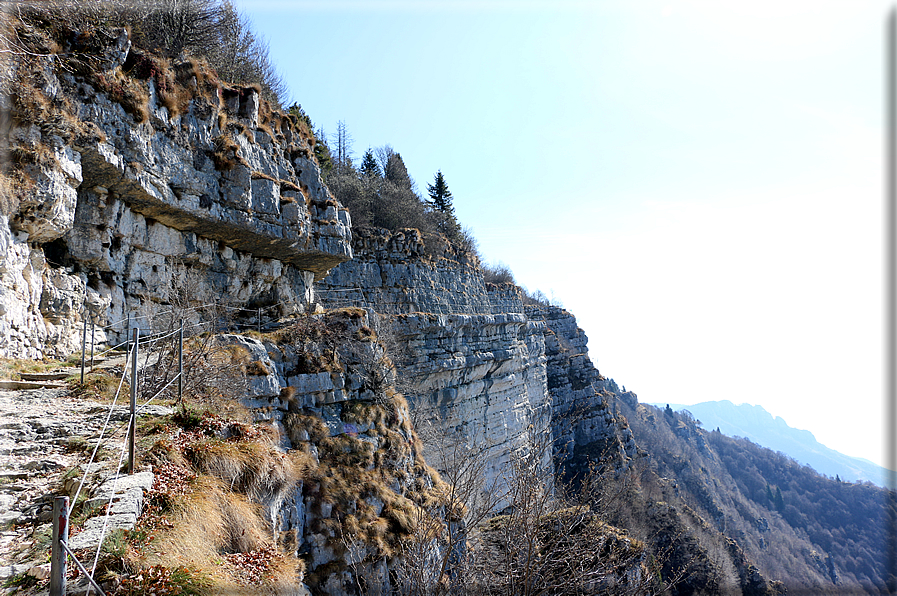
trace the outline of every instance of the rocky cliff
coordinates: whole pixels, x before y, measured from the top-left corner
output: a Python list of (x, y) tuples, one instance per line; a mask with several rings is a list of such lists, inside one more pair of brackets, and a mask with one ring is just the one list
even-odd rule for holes
[(394, 357), (401, 385), (413, 408), (447, 434), (457, 434), (472, 444), (485, 445), (489, 453), (487, 478), (491, 481), (506, 473), (513, 454), (534, 441), (527, 429), (540, 428), (555, 446), (544, 452), (544, 470), (552, 470), (555, 452), (612, 454), (620, 470), (636, 452), (630, 432), (615, 419), (609, 405), (607, 383), (588, 358), (587, 339), (571, 314), (552, 305), (525, 307), (519, 288), (511, 284), (486, 284), (478, 266), (442, 243), (428, 248), (415, 229), (393, 233), (377, 229), (365, 229), (353, 237), (354, 259), (338, 266), (315, 287), (322, 304), (362, 307), (383, 315), (384, 325), (400, 347)]
[[(325, 187), (313, 154), (314, 137), (300, 118), (270, 110), (255, 88), (226, 86), (193, 60), (166, 65), (132, 47), (125, 31), (109, 31), (88, 57), (18, 56), (13, 61), (18, 88), (10, 100), (2, 137), (13, 165), (3, 174), (0, 243), (5, 255), (0, 266), (0, 355), (33, 358), (68, 355), (79, 347), (78, 331), (86, 318), (100, 325), (99, 342), (123, 340), (127, 323), (150, 330), (156, 317), (173, 309), (191, 317), (191, 305), (213, 303), (251, 310), (270, 307), (284, 328), (252, 337), (225, 335), (216, 340), (234, 354), (245, 354), (246, 395), (236, 395), (277, 438), (273, 445), (223, 447), (218, 442), (239, 438), (212, 426), (192, 436), (165, 462), (185, 466), (185, 474), (255, 478), (236, 499), (264, 511), (278, 547), (305, 562), (307, 583), (321, 594), (355, 593), (363, 580), (368, 593), (387, 592), (411, 557), (398, 544), (412, 533), (421, 510), (457, 534), (451, 548), (464, 543), (463, 505), (442, 502), (445, 487), (426, 461), (437, 461), (438, 442), (417, 442), (412, 421), (460, 441), (483, 462), (483, 486), (507, 484), (520, 457), (535, 458), (538, 481), (551, 478), (559, 462), (575, 473), (586, 469), (590, 458), (603, 458), (619, 476), (638, 453), (630, 431), (613, 407), (609, 385), (589, 360), (585, 336), (570, 313), (548, 305), (526, 306), (517, 286), (487, 284), (475, 258), (438, 237), (423, 238), (417, 230), (352, 229), (349, 214)], [(642, 548), (625, 548), (631, 559), (619, 573), (642, 577)], [(314, 301), (334, 311), (302, 318), (288, 327), (284, 316), (303, 311)], [(447, 545), (427, 538), (421, 541), (425, 563)], [(593, 515), (588, 525), (599, 533), (606, 530)], [(613, 544), (632, 544), (615, 529)], [(258, 466), (245, 460), (249, 451), (258, 454)], [(509, 503), (500, 499), (493, 504), (496, 511)]]
[(345, 308), (323, 315), (313, 315), (277, 332), (254, 337), (223, 335), (219, 341), (245, 354), (250, 373), (247, 395), (241, 402), (252, 410), (256, 421), (276, 427), (282, 451), (307, 453), (309, 460), (305, 473), (281, 498), (267, 502), (267, 518), (273, 520), (280, 547), (293, 554), (307, 554), (305, 580), (316, 593), (351, 594), (363, 583), (368, 594), (388, 594), (403, 571), (399, 543), (412, 533), (411, 522), (418, 507), (438, 507), (443, 503), (444, 485), (424, 462), (405, 402), (390, 383), (392, 368), (382, 345), (374, 339), (365, 311)]
[(281, 315), (302, 310), (315, 299), (331, 307), (356, 306), (384, 315), (383, 333), (403, 348), (395, 355), (400, 385), (417, 408), (473, 441), (483, 439), (489, 447), (491, 475), (499, 475), (512, 451), (522, 448), (526, 429), (539, 422), (565, 446), (614, 445), (622, 464), (634, 451), (631, 440), (617, 424), (603, 398), (604, 382), (589, 361), (582, 332), (568, 313), (549, 307), (526, 310), (516, 286), (486, 284), (476, 263), (443, 240), (423, 237), (416, 231), (357, 230), (352, 239), (349, 215), (324, 186), (312, 151), (314, 138), (299, 119), (270, 110), (255, 88), (228, 88), (191, 60), (163, 67), (135, 48), (123, 31), (110, 31), (87, 66), (56, 55), (18, 58), (14, 63), (20, 85), (10, 102), (3, 138), (14, 163), (3, 181), (23, 183), (17, 192), (9, 193), (0, 227), (0, 243), (5, 255), (0, 272), (1, 355), (30, 357), (73, 353), (84, 316), (102, 327), (98, 341), (122, 340), (128, 315), (134, 326), (149, 328), (154, 315), (176, 305), (216, 302), (252, 309), (275, 305)]
[(112, 340), (122, 337), (126, 315), (148, 317), (188, 294), (191, 301), (226, 301), (235, 306), (278, 306), (282, 314), (299, 310), (313, 300), (312, 283), (336, 264), (351, 258), (349, 214), (326, 190), (312, 154), (313, 137), (296, 118), (269, 110), (255, 88), (232, 88), (218, 82), (194, 62), (177, 63), (160, 75), (162, 66), (132, 48), (125, 31), (117, 31), (87, 66), (55, 55), (40, 57), (20, 56), (13, 61), (15, 88), (4, 109), (2, 147), (13, 163), (4, 176), (4, 207), (0, 222), (0, 247), (4, 256), (0, 268), (0, 355), (34, 357), (71, 353), (77, 345), (76, 332), (83, 315), (100, 325), (110, 325)]

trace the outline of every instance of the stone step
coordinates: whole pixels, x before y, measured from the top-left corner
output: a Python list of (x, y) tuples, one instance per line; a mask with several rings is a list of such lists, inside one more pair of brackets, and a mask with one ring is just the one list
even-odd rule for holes
[(66, 388), (66, 384), (48, 382), (46, 381), (22, 381), (0, 380), (0, 390), (23, 390), (49, 388), (51, 389)]
[(21, 381), (52, 381), (63, 380), (75, 373), (71, 372), (75, 370), (69, 371), (58, 371), (39, 373), (20, 373)]

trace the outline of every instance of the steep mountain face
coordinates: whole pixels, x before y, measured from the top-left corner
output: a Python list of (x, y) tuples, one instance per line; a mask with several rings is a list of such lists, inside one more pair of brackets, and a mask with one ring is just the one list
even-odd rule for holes
[(374, 340), (366, 313), (359, 309), (345, 309), (304, 318), (282, 330), (255, 338), (238, 335), (223, 335), (220, 341), (247, 355), (249, 388), (243, 403), (252, 410), (257, 421), (274, 425), (283, 451), (297, 450), (308, 455), (308, 468), (292, 490), (267, 504), (280, 548), (293, 553), (307, 553), (305, 581), (316, 594), (353, 594), (362, 581), (368, 594), (388, 594), (393, 589), (390, 578), (402, 573), (399, 542), (411, 533), (409, 522), (418, 506), (441, 501), (445, 486), (424, 462), (406, 404), (388, 381), (392, 368), (381, 344)]
[(817, 441), (811, 432), (791, 427), (780, 417), (774, 417), (760, 406), (745, 404), (736, 405), (726, 400), (687, 405), (671, 404), (672, 408), (677, 411), (686, 410), (698, 419), (706, 430), (719, 429), (723, 434), (733, 437), (743, 437), (772, 450), (781, 452), (803, 464), (812, 466), (819, 473), (851, 482), (858, 481), (869, 481), (884, 487), (886, 470), (866, 460), (845, 455), (827, 447)]
[(541, 305), (526, 306), (526, 316), (533, 321), (540, 321), (544, 324), (547, 378), (552, 407), (552, 428), (554, 439), (556, 460), (565, 463), (569, 470), (583, 473), (590, 462), (599, 461), (612, 464), (618, 471), (623, 471), (637, 454), (636, 444), (626, 422), (611, 409), (616, 397), (611, 390), (611, 382), (604, 378), (594, 366), (588, 354), (586, 334), (577, 326), (575, 316), (560, 308)]
[(630, 433), (614, 419), (607, 401), (607, 382), (589, 361), (585, 336), (572, 315), (554, 306), (525, 307), (518, 289), (512, 285), (484, 284), (482, 271), (446, 246), (426, 247), (415, 229), (394, 233), (377, 229), (364, 229), (354, 237), (354, 259), (338, 266), (316, 286), (316, 294), (324, 305), (362, 307), (385, 315), (381, 334), (393, 335), (393, 353), (400, 385), (415, 410), (448, 434), (457, 434), (469, 443), (489, 445), (487, 481), (491, 482), (507, 471), (512, 455), (531, 441), (527, 429), (539, 428), (552, 437), (555, 448), (544, 452), (543, 467), (547, 472), (553, 469), (552, 451), (581, 451), (597, 454), (613, 453), (617, 467), (623, 469), (636, 450)]
[(149, 318), (177, 300), (215, 302), (224, 296), (235, 306), (277, 306), (282, 314), (299, 310), (312, 301), (312, 282), (338, 263), (351, 258), (349, 215), (328, 193), (312, 155), (311, 138), (292, 118), (268, 111), (254, 88), (231, 88), (221, 85), (191, 61), (176, 65), (161, 94), (157, 79), (132, 65), (133, 78), (121, 74), (124, 63), (150, 59), (131, 49), (123, 30), (95, 68), (84, 72), (60, 67), (54, 56), (15, 58), (17, 87), (2, 136), (8, 150), (19, 162), (20, 201), (9, 200), (0, 219), (0, 246), (5, 256), (0, 274), (0, 356), (38, 357), (71, 353), (77, 347), (77, 331), (83, 316), (100, 325), (114, 324), (110, 339), (121, 340), (128, 313), (146, 330)]

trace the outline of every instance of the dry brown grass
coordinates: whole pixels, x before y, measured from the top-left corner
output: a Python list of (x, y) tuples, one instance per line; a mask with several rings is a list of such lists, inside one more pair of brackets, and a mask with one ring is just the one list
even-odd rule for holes
[[(295, 445), (299, 445), (307, 439), (314, 443), (319, 443), (329, 436), (329, 429), (320, 417), (307, 415), (294, 412), (287, 412), (283, 418), (283, 423), (290, 441)], [(308, 439), (303, 438), (306, 435)]]
[(251, 173), (251, 179), (264, 179), (280, 183), (278, 179), (263, 172), (258, 171), (254, 169)]
[(297, 185), (287, 180), (281, 180), (280, 183), (281, 187), (281, 191), (290, 191), (297, 192), (301, 193), (301, 188)]
[(105, 93), (114, 101), (120, 104), (134, 119), (138, 123), (142, 123), (149, 119), (149, 95), (145, 84), (124, 75), (118, 68), (108, 75), (104, 73), (98, 73), (92, 78), (98, 89)]
[(278, 554), (272, 548), (269, 522), (265, 520), (260, 506), (238, 493), (232, 492), (222, 480), (208, 476), (200, 476), (193, 484), (193, 492), (177, 501), (168, 517), (171, 527), (157, 534), (152, 547), (135, 566), (142, 567), (157, 565), (172, 567), (187, 565), (211, 580), (209, 594), (259, 594), (258, 578), (246, 578), (246, 569), (230, 564), (229, 554), (268, 552), (274, 563), (263, 580), (270, 594), (287, 594), (300, 576), (304, 565), (294, 557)]
[(223, 134), (213, 139), (213, 146), (215, 150), (212, 156), (216, 169), (223, 171), (227, 171), (231, 170), (237, 165), (247, 163), (238, 154), (239, 146), (235, 141), (225, 134)]
[(66, 379), (70, 392), (72, 396), (106, 403), (114, 400), (117, 392), (120, 400), (130, 392), (129, 384), (125, 382), (120, 384), (121, 376), (115, 376), (104, 370), (86, 373), (83, 384), (80, 380), (80, 376), (74, 375)]
[(245, 367), (245, 373), (250, 376), (266, 376), (272, 373), (261, 361), (254, 361), (249, 363)]
[(269, 441), (235, 442), (212, 439), (188, 447), (186, 454), (193, 466), (198, 472), (216, 477), (227, 483), (231, 490), (236, 490), (245, 495), (252, 501), (258, 503), (269, 503), (278, 502), (308, 472), (309, 460), (303, 453), (287, 454), (278, 451)]
[(20, 373), (38, 373), (50, 371), (65, 365), (62, 361), (52, 359), (42, 360), (19, 359), (13, 358), (0, 358), (0, 379), (16, 380), (20, 379)]
[(180, 432), (158, 439), (146, 459), (153, 461), (157, 476), (146, 513), (134, 534), (123, 568), (125, 584), (156, 569), (187, 569), (192, 576), (202, 579), (206, 588), (200, 592), (211, 594), (289, 594), (304, 572), (304, 563), (292, 555), (279, 552), (276, 547), (289, 544), (285, 537), (273, 534), (269, 516), (313, 465), (313, 459), (301, 452), (282, 453), (275, 445), (271, 429), (205, 415)]

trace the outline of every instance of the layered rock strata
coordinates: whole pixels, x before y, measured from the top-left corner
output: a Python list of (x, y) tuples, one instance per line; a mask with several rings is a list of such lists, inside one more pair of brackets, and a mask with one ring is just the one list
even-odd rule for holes
[[(400, 315), (392, 318), (393, 331), (408, 350), (398, 358), (401, 387), (410, 401), (418, 418), (436, 427), (438, 432), (452, 435), (475, 447), (484, 459), (484, 483), (486, 487), (501, 486), (512, 472), (512, 463), (520, 450), (536, 450), (543, 470), (548, 474), (553, 468), (551, 461), (551, 406), (547, 390), (542, 326), (527, 320), (521, 313), (490, 315), (442, 315), (424, 314)], [(429, 443), (426, 452), (428, 461), (439, 462), (439, 443)]]
[[(257, 338), (226, 334), (219, 342), (246, 355), (249, 388), (243, 403), (253, 411), (256, 419), (276, 426), (283, 450), (302, 450), (310, 456), (310, 466), (297, 488), (280, 500), (267, 503), (280, 548), (291, 550), (308, 562), (306, 580), (314, 594), (355, 594), (360, 581), (368, 594), (389, 594), (402, 560), (393, 554), (410, 531), (407, 521), (417, 506), (442, 498), (436, 475), (423, 462), (405, 403), (394, 391), (392, 367), (381, 345), (373, 337), (365, 312), (358, 309), (305, 317), (291, 327)], [(441, 546), (434, 542), (434, 557)]]
[(556, 461), (566, 462), (574, 468), (569, 472), (583, 472), (589, 461), (611, 461), (619, 469), (624, 469), (630, 460), (637, 455), (637, 448), (632, 433), (624, 419), (614, 408), (616, 396), (611, 389), (611, 384), (594, 366), (588, 354), (587, 337), (572, 314), (559, 307), (528, 304), (525, 311), (528, 318), (543, 325), (546, 363), (547, 383), (552, 405), (552, 428), (554, 436)]
[(356, 229), (353, 238), (354, 258), (334, 268), (322, 282), (316, 285), (316, 291), (322, 303), (333, 306), (350, 306), (368, 308), (382, 314), (403, 314), (419, 312), (442, 314), (464, 314), (523, 313), (523, 306), (516, 288), (494, 286), (484, 282), (482, 273), (468, 257), (454, 249), (442, 239), (434, 237), (425, 239), (417, 229), (408, 229), (392, 232), (378, 228)]
[[(392, 315), (383, 317), (382, 334), (394, 336), (392, 355), (398, 369), (400, 389), (408, 396), (417, 416), (439, 427), (441, 433), (459, 436), (469, 443), (487, 449), (487, 482), (506, 476), (515, 453), (541, 441), (533, 438), (531, 429), (543, 429), (555, 446), (545, 450), (544, 469), (550, 470), (551, 455), (581, 456), (573, 459), (584, 463), (593, 457), (611, 456), (617, 468), (624, 469), (637, 450), (630, 432), (614, 414), (608, 383), (590, 362), (586, 337), (570, 313), (552, 306), (524, 306), (520, 290), (511, 284), (485, 284), (482, 271), (438, 242), (431, 249), (415, 229), (395, 233), (374, 229), (361, 231), (353, 236), (355, 259), (337, 266), (315, 289), (323, 304), (360, 307)], [(435, 447), (428, 444), (431, 462)]]
[[(139, 326), (150, 327), (149, 318), (178, 300), (193, 304), (227, 300), (234, 306), (277, 306), (282, 313), (300, 310), (313, 300), (312, 281), (352, 256), (349, 214), (324, 187), (312, 150), (313, 138), (301, 132), (295, 120), (269, 111), (255, 88), (231, 89), (202, 74), (192, 62), (174, 66), (165, 97), (157, 91), (158, 78), (143, 75), (123, 31), (114, 47), (104, 53), (101, 70), (80, 73), (57, 56), (17, 60), (14, 80), (18, 82), (2, 129), (3, 146), (19, 165), (4, 175), (6, 187), (21, 183), (20, 201), (5, 198), (0, 223), (0, 355), (25, 357), (60, 356), (75, 351), (82, 311), (100, 326), (116, 323), (108, 332), (120, 340), (126, 315), (148, 317)], [(170, 100), (173, 87), (180, 94), (177, 107)]]

